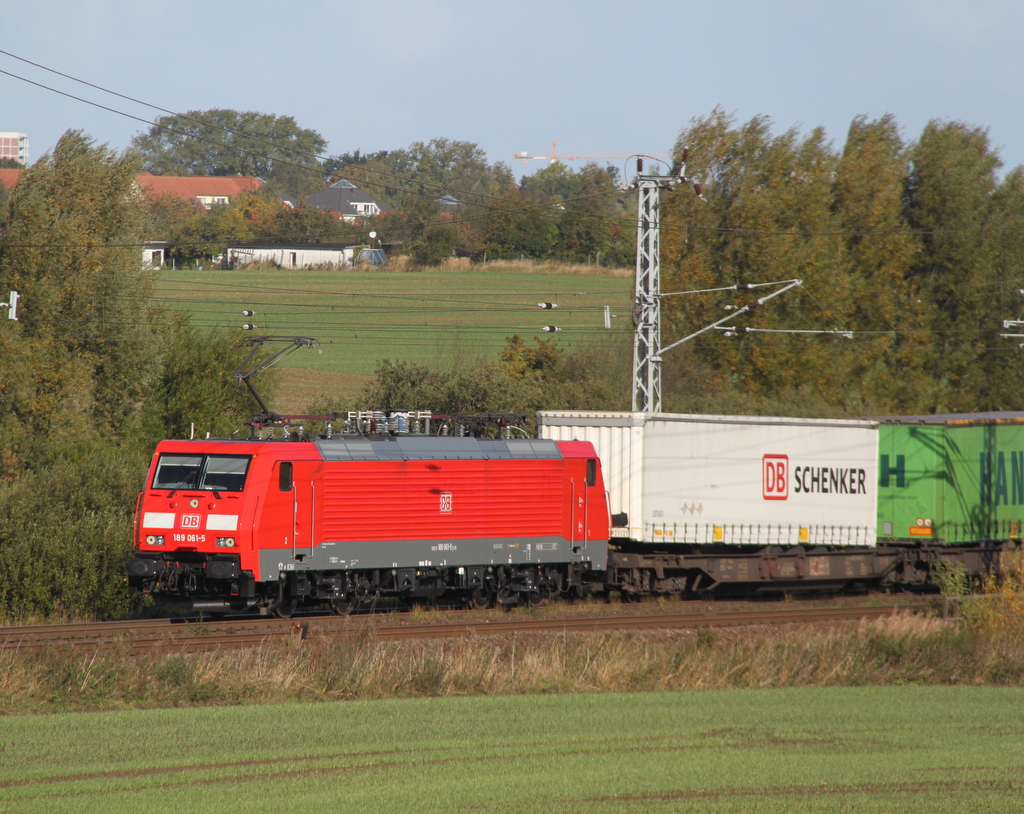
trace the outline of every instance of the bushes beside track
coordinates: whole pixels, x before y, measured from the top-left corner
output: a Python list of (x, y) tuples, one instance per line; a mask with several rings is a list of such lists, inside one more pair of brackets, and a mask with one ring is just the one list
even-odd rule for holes
[(0, 651), (0, 712), (11, 714), (43, 711), (214, 705), (435, 696), (676, 690), (727, 688), (898, 685), (903, 684), (1024, 685), (1024, 641), (979, 636), (937, 619), (901, 616), (843, 628), (771, 628), (552, 635), (548, 634), (391, 642), (379, 641), (370, 633), (358, 640), (307, 639), (300, 647), (274, 642), (251, 650), (132, 658), (124, 645), (112, 645), (92, 656), (56, 645), (35, 654)]
[(127, 615), (133, 607), (126, 586), (125, 563), (132, 549), (132, 510), (149, 461), (147, 454), (96, 442), (67, 451), (51, 464), (29, 472), (0, 489), (0, 617), (12, 620), (39, 619), (117, 618)]

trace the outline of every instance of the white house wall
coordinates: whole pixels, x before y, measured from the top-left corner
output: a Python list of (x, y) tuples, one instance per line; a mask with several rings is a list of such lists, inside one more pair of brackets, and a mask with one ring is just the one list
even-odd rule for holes
[(299, 269), (324, 266), (352, 266), (355, 249), (331, 250), (292, 249), (285, 247), (280, 249), (259, 248), (253, 249), (230, 249), (230, 256), (235, 264), (259, 263), (275, 263), (281, 267)]

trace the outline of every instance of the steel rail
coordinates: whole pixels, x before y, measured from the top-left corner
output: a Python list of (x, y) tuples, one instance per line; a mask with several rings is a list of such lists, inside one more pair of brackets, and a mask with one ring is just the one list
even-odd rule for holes
[(346, 638), (367, 637), (381, 641), (531, 634), (587, 633), (630, 630), (660, 630), (844, 622), (881, 618), (902, 613), (918, 613), (932, 609), (927, 601), (883, 606), (873, 605), (719, 611), (712, 610), (554, 617), (429, 622), (391, 621), (389, 617), (308, 617), (294, 620), (243, 619), (213, 623), (174, 624), (169, 620), (143, 620), (129, 622), (0, 628), (0, 651), (34, 652), (50, 646), (63, 645), (94, 652), (102, 648), (126, 648), (133, 655), (231, 650), (254, 647), (281, 640), (299, 643), (309, 638)]

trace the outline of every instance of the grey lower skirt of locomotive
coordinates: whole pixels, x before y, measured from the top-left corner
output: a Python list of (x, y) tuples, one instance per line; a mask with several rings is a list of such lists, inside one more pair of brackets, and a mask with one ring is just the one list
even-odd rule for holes
[(332, 570), (283, 570), (276, 581), (257, 582), (251, 573), (240, 569), (237, 555), (210, 555), (199, 552), (178, 552), (172, 556), (140, 554), (128, 562), (130, 592), (152, 595), (157, 607), (172, 613), (212, 615), (258, 611), (285, 618), (298, 609), (328, 609), (343, 616), (361, 608), (407, 606), (416, 603), (461, 606), (482, 609), (494, 606), (538, 606), (558, 596), (583, 597), (601, 588), (601, 572), (593, 571), (587, 562), (495, 564), (472, 566), (429, 566)]

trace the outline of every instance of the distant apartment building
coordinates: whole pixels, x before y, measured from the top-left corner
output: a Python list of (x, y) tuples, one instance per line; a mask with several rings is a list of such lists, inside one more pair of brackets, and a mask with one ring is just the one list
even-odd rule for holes
[(13, 159), (25, 166), (29, 165), (29, 139), (27, 134), (15, 132), (0, 132), (0, 159), (8, 158)]

